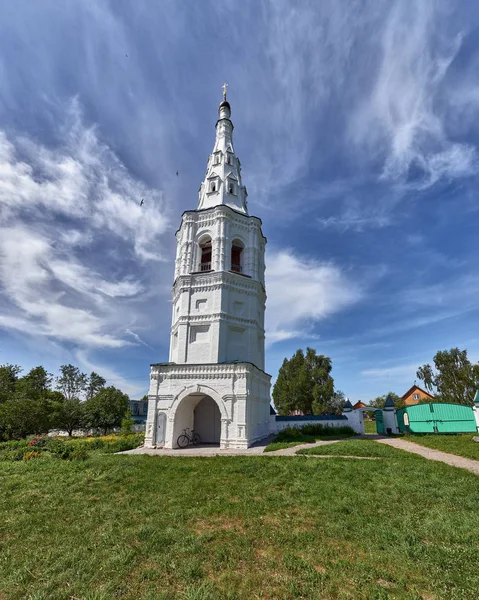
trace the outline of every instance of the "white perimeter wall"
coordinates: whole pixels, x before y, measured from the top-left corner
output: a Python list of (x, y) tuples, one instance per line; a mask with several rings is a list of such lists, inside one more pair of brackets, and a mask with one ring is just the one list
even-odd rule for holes
[(364, 434), (364, 423), (362, 411), (353, 411), (344, 413), (348, 420), (340, 419), (329, 420), (315, 419), (308, 420), (304, 419), (299, 420), (294, 418), (277, 420), (275, 415), (271, 415), (270, 426), (271, 433), (276, 433), (290, 427), (299, 428), (308, 425), (315, 425), (319, 424), (325, 427), (335, 427), (348, 426), (350, 427), (359, 434)]

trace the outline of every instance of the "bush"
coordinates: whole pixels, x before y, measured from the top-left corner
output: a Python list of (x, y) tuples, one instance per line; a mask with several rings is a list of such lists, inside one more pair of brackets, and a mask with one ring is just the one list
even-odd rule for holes
[(37, 450), (30, 450), (32, 451), (28, 451), (23, 454), (23, 461), (27, 461), (40, 458), (41, 456), (41, 452)]
[(83, 461), (89, 458), (89, 454), (85, 446), (83, 445), (79, 445), (73, 449), (69, 456), (69, 460), (81, 460)]
[(63, 460), (70, 460), (70, 455), (74, 452), (75, 448), (74, 444), (69, 444), (59, 439), (57, 439), (49, 445), (48, 450), (51, 454)]
[(19, 461), (23, 461), (24, 451), (23, 449), (15, 449), (13, 450), (4, 450), (0, 451), (0, 461), (12, 462)]
[(11, 450), (28, 447), (28, 440), (26, 439), (22, 439), (20, 440), (12, 440), (0, 443), (0, 451), (3, 450)]
[(330, 427), (319, 423), (315, 424), (305, 425), (299, 428), (289, 427), (280, 431), (274, 439), (274, 443), (283, 443), (292, 442), (311, 443), (315, 442), (317, 438), (336, 438), (347, 437), (356, 435), (356, 432), (350, 426)]
[(130, 413), (128, 412), (121, 422), (121, 434), (124, 435), (131, 435), (133, 426), (134, 426), (134, 420)]
[(46, 448), (49, 442), (49, 439), (48, 435), (44, 434), (40, 435), (38, 435), (31, 438), (28, 443), (28, 447), (35, 448)]
[(88, 448), (92, 450), (102, 449), (108, 444), (100, 438), (96, 438), (90, 441), (85, 441), (86, 444), (88, 444)]
[(280, 431), (276, 437), (275, 436), (274, 442), (293, 442), (312, 443), (316, 441), (316, 438), (310, 435), (306, 435), (300, 428), (289, 427)]
[(141, 434), (131, 434), (128, 436), (118, 437), (105, 445), (104, 451), (107, 453), (112, 453), (125, 451), (136, 448), (142, 444), (144, 439), (144, 434), (140, 433)]
[(326, 437), (339, 437), (356, 435), (356, 433), (350, 426), (346, 426), (333, 427), (319, 423), (315, 424), (312, 424), (301, 427), (301, 431), (306, 435)]

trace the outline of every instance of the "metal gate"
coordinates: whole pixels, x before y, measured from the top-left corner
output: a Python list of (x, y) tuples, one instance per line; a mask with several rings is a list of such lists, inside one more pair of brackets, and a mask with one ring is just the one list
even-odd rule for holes
[(376, 426), (376, 430), (378, 434), (385, 434), (383, 410), (376, 410), (375, 413)]
[(427, 403), (423, 404), (413, 405), (396, 411), (398, 425), (400, 432), (423, 433), (473, 433), (477, 431), (474, 413), (472, 407), (462, 405), (446, 403)]

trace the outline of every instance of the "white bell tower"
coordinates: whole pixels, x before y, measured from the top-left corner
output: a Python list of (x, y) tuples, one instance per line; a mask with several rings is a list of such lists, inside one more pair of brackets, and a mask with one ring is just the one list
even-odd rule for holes
[(177, 247), (173, 288), (173, 307), (169, 363), (152, 364), (145, 446), (173, 448), (184, 428), (194, 429), (205, 443), (219, 443), (221, 447), (244, 447), (269, 434), (269, 401), (270, 378), (264, 371), (264, 314), (266, 297), (264, 279), (264, 256), (266, 240), (261, 231), (261, 219), (248, 215), (246, 187), (242, 183), (240, 162), (234, 151), (232, 135), (231, 107), (226, 101), (226, 83), (223, 87), (223, 100), (219, 106), (214, 149), (208, 160), (205, 178), (200, 187), (197, 209), (186, 211), (176, 235)]

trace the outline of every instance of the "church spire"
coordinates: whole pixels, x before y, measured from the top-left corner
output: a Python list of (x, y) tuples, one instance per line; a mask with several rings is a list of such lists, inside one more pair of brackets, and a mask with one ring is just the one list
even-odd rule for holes
[(213, 153), (209, 156), (205, 178), (200, 187), (198, 209), (205, 209), (224, 204), (244, 214), (248, 214), (246, 201), (247, 195), (246, 188), (242, 185), (240, 160), (235, 155), (232, 136), (234, 126), (230, 119), (231, 113), (231, 107), (226, 98), (228, 84), (224, 83), (223, 88), (223, 99), (218, 108), (218, 120), (216, 124), (216, 138)]

